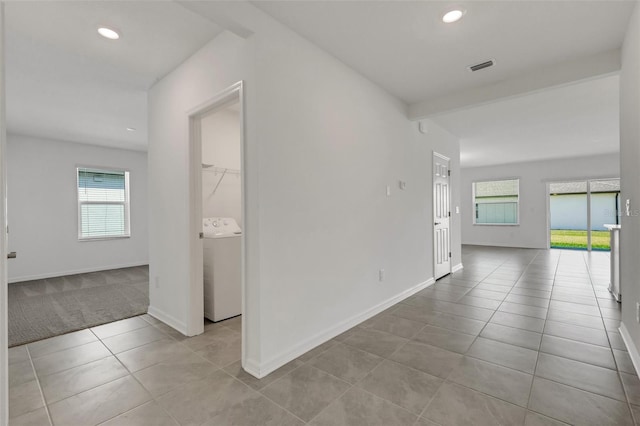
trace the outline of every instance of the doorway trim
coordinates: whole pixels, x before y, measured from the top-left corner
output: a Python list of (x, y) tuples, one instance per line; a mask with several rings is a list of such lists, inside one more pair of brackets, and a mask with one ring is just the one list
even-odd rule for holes
[[(235, 102), (239, 103), (240, 118), (241, 200), (242, 198), (241, 215), (242, 224), (245, 224), (246, 212), (245, 188), (246, 182), (245, 151), (246, 153), (244, 106), (244, 82), (241, 80), (216, 95), (188, 112), (189, 128), (189, 204), (190, 212), (189, 237), (190, 259), (189, 294), (187, 300), (187, 331), (189, 336), (201, 334), (204, 330), (203, 247), (203, 241), (199, 235), (202, 230), (203, 213), (202, 208), (202, 159), (201, 122), (202, 118)], [(241, 306), (243, 317), (246, 311), (246, 253), (245, 248), (246, 232), (244, 228), (241, 237), (241, 274), (242, 302)], [(246, 321), (242, 320), (242, 363), (244, 363), (247, 344)]]
[(0, 2), (0, 229), (0, 356), (0, 425), (8, 424), (9, 419), (8, 374), (8, 278), (7, 268), (8, 238), (7, 213), (7, 200), (6, 155), (7, 151), (6, 136), (6, 95), (4, 59), (5, 55), (5, 15), (4, 2)]
[[(435, 216), (435, 191), (434, 193), (435, 183), (434, 171), (432, 168), (431, 173), (431, 200), (432, 204), (431, 213), (432, 214), (431, 219), (432, 242), (433, 254), (432, 258), (433, 262), (433, 276), (435, 280), (439, 279), (436, 275), (437, 255), (436, 250)], [(433, 168), (434, 158), (438, 158), (448, 162), (448, 175), (447, 198), (449, 217), (448, 216), (449, 224), (449, 230), (447, 233), (448, 242), (447, 246), (450, 253), (451, 251), (451, 175), (450, 177), (451, 158), (435, 151), (432, 151), (431, 163)], [(449, 272), (441, 276), (441, 278), (453, 272), (453, 268), (451, 256), (449, 256)]]

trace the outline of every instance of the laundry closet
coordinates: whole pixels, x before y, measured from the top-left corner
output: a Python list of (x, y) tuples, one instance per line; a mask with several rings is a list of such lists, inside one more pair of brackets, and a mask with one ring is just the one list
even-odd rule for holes
[(201, 118), (202, 174), (202, 194), (203, 222), (202, 226), (204, 279), (204, 316), (214, 322), (241, 315), (241, 296), (242, 292), (241, 275), (242, 196), (241, 167), (241, 126), (239, 102), (235, 102), (215, 110)]

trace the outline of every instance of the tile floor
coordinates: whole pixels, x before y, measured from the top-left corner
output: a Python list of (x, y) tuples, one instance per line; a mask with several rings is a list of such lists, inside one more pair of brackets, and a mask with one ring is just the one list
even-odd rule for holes
[(462, 250), (465, 268), (300, 357), (260, 381), (240, 369), (240, 318), (206, 326), (205, 334), (189, 339), (146, 315), (10, 349), (10, 425), (19, 425), (205, 425), (422, 425), (627, 425), (640, 418), (640, 384), (618, 332), (620, 310), (607, 291), (609, 257), (604, 253), (504, 249), (467, 246)]

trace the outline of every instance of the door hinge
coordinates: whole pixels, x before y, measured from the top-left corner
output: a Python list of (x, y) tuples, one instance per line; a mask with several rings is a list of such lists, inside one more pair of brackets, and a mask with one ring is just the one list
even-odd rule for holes
[(451, 217), (451, 213), (449, 210), (448, 215), (450, 217)]
[(451, 170), (448, 170), (448, 176), (451, 176)]
[(450, 253), (449, 251), (449, 257), (453, 256), (452, 255), (451, 251)]

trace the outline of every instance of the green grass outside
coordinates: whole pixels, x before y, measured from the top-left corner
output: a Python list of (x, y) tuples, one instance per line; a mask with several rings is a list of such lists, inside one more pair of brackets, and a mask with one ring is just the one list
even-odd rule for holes
[[(564, 248), (587, 249), (587, 231), (581, 230), (551, 230), (551, 248)], [(592, 231), (592, 249), (606, 250), (610, 250), (610, 238), (609, 231)]]

